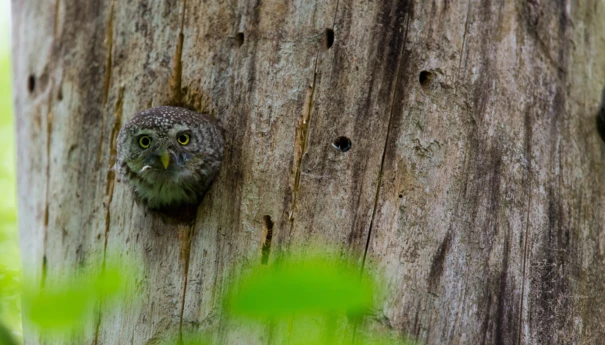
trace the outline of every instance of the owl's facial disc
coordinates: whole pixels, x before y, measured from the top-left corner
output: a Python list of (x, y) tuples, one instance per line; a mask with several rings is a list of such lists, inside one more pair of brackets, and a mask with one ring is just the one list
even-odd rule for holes
[(143, 200), (149, 208), (159, 210), (187, 205), (198, 204), (207, 192), (219, 171), (223, 157), (224, 145), (223, 130), (217, 120), (211, 116), (182, 108), (167, 106), (160, 106), (139, 112), (121, 128), (117, 138), (117, 152), (116, 165), (121, 175), (130, 184), (138, 199)]

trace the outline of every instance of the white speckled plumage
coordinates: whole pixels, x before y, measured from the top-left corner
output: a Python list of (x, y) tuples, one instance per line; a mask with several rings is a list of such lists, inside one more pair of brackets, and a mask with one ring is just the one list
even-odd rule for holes
[[(197, 113), (180, 107), (161, 106), (139, 112), (121, 128), (117, 141), (117, 167), (121, 175), (130, 183), (138, 198), (146, 203), (152, 209), (172, 208), (185, 204), (191, 205), (199, 203), (209, 188), (219, 171), (223, 156), (224, 144), (222, 130), (217, 121), (209, 115)], [(148, 147), (143, 147), (139, 141), (141, 137), (148, 137), (150, 142)], [(185, 144), (180, 143), (178, 137), (185, 134), (189, 136), (189, 142)], [(170, 158), (167, 166), (163, 165), (162, 154)]]

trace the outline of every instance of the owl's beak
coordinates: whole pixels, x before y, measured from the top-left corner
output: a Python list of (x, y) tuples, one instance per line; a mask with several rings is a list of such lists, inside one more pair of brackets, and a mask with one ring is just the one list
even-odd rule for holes
[(167, 169), (169, 165), (170, 161), (170, 155), (167, 150), (164, 150), (161, 155), (160, 158), (161, 161), (165, 169)]

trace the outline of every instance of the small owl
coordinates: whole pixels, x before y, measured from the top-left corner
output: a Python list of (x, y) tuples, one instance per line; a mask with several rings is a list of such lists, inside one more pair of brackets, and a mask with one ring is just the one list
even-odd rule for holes
[(223, 157), (224, 142), (222, 129), (213, 117), (178, 107), (160, 106), (139, 112), (121, 128), (117, 140), (117, 160), (116, 165), (121, 175), (130, 183), (138, 198), (144, 202), (152, 209), (177, 208), (184, 205), (195, 205), (201, 201), (219, 171)]

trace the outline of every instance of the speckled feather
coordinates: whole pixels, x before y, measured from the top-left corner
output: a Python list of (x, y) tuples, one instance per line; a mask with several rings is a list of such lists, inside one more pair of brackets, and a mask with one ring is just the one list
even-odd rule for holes
[[(117, 167), (121, 175), (130, 183), (138, 198), (153, 209), (172, 208), (182, 205), (199, 204), (218, 173), (222, 162), (224, 147), (223, 131), (216, 119), (208, 115), (194, 112), (183, 108), (167, 106), (161, 106), (139, 112), (121, 128), (117, 141)], [(162, 165), (160, 157), (165, 151), (169, 154), (170, 162), (166, 168)], [(143, 136), (149, 137), (151, 142), (148, 148), (143, 148), (138, 141)], [(190, 135), (189, 143), (185, 145), (179, 143), (177, 137), (184, 134)]]

